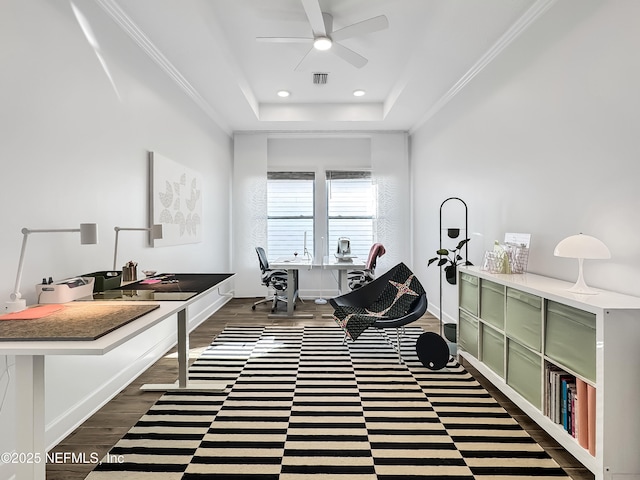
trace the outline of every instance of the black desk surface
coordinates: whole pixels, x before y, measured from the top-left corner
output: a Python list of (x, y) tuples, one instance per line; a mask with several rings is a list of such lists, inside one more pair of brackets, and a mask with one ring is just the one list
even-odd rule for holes
[[(159, 301), (168, 300), (184, 301), (221, 283), (234, 275), (233, 273), (211, 274), (177, 273), (163, 273), (104, 292), (94, 294), (93, 298), (97, 300), (155, 300)], [(152, 283), (146, 283), (150, 280), (160, 280), (160, 282)]]

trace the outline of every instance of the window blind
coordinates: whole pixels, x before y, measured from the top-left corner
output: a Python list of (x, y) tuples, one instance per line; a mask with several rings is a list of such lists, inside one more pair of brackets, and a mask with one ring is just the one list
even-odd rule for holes
[(376, 197), (370, 171), (326, 171), (327, 191), (327, 226), (330, 254), (335, 251), (339, 237), (348, 237), (350, 241), (352, 254), (364, 259), (368, 257), (369, 250), (374, 242), (374, 224), (376, 209)]
[(311, 172), (268, 172), (267, 177), (267, 255), (272, 259), (279, 257), (290, 257), (296, 252), (300, 255), (304, 254), (305, 232), (308, 252), (313, 252), (314, 212), (314, 188), (315, 174)]

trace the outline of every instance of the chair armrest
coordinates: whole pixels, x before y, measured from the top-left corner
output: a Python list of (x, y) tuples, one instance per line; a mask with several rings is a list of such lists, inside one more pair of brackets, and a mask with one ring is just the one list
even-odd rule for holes
[(365, 274), (365, 270), (348, 270), (347, 272), (347, 276), (349, 277), (354, 276), (361, 276)]
[(263, 278), (263, 282), (265, 285), (274, 287), (277, 290), (285, 290), (287, 287), (288, 278), (287, 276), (287, 272), (283, 270), (273, 270), (265, 272)]

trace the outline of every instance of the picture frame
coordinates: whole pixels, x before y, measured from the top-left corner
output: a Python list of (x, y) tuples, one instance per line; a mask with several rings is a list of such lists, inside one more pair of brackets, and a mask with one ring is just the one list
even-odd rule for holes
[(199, 173), (179, 163), (156, 152), (149, 151), (149, 225), (162, 224), (163, 228), (163, 239), (150, 239), (151, 246), (156, 247), (198, 243), (202, 241), (203, 201), (202, 178)]

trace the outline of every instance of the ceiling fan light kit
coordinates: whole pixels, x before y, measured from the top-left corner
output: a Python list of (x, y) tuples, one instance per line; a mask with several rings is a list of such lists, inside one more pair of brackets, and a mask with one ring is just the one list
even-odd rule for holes
[(274, 43), (311, 43), (312, 47), (303, 57), (294, 70), (302, 70), (306, 60), (314, 50), (323, 51), (329, 50), (340, 58), (357, 68), (362, 68), (368, 63), (368, 59), (338, 42), (343, 40), (386, 29), (389, 25), (386, 15), (380, 15), (333, 31), (333, 17), (328, 13), (322, 11), (318, 0), (301, 0), (303, 7), (311, 28), (313, 36), (309, 38), (305, 37), (257, 37), (256, 41)]
[(327, 37), (317, 37), (314, 41), (313, 45), (316, 50), (325, 51), (330, 49), (332, 45), (332, 40)]

